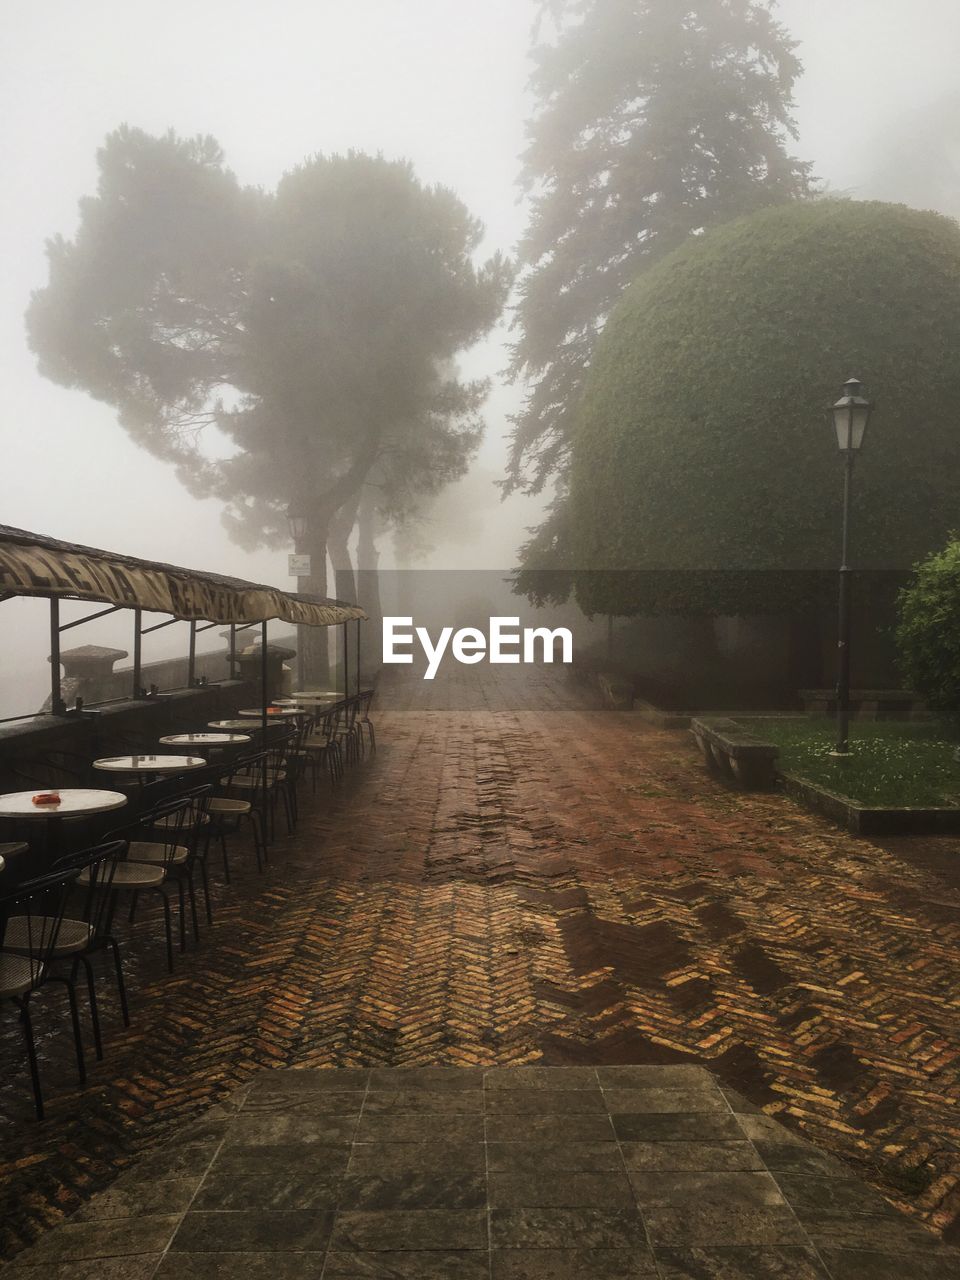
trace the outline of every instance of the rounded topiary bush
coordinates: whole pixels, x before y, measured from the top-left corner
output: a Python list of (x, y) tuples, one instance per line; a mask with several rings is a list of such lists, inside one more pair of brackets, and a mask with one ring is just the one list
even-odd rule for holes
[(865, 450), (857, 462), (851, 562), (861, 568), (905, 571), (947, 538), (960, 506), (960, 229), (952, 219), (888, 204), (823, 200), (769, 209), (706, 234), (663, 260), (631, 286), (601, 336), (580, 410), (571, 468), (571, 546), (579, 574), (578, 598), (588, 612), (771, 612), (808, 607), (825, 581), (832, 600), (839, 554), (840, 464), (829, 408), (851, 374), (862, 378), (876, 408)]
[(956, 730), (960, 730), (960, 541), (955, 536), (943, 550), (931, 556), (919, 565), (912, 583), (900, 596), (897, 638), (903, 672), (911, 688), (924, 695), (931, 711)]

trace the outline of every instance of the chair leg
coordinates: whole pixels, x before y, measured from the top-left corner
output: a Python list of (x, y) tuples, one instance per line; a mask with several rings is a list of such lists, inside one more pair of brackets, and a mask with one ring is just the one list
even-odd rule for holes
[(122, 1015), (124, 1026), (129, 1028), (130, 1020), (124, 979), (122, 969), (122, 961), (118, 942), (112, 937), (108, 937), (107, 941), (112, 949)]
[(198, 921), (198, 916), (196, 904), (196, 894), (193, 876), (193, 867), (189, 866), (187, 870), (187, 890), (191, 912), (193, 931), (195, 943), (199, 943), (200, 937)]
[(37, 1119), (41, 1121), (45, 1118), (39, 1072), (32, 1026), (29, 1010), (29, 993), (21, 1000), (14, 1000), (20, 1010), (20, 1017), (27, 1053), (33, 1091), (35, 1108)]
[(86, 1084), (86, 1068), (82, 1040), (78, 1006), (75, 985), (71, 980), (67, 985), (74, 1035), (78, 1072), (81, 1084)]
[(69, 1000), (79, 1078), (82, 1085), (86, 1083), (86, 1070), (75, 985), (72, 979), (58, 975), (50, 975), (47, 981), (63, 983), (67, 990)]
[(200, 861), (201, 873), (205, 904), (206, 916), (208, 924), (212, 926), (213, 920), (210, 895), (209, 881), (206, 858), (205, 855)]
[(178, 907), (179, 911), (178, 916), (180, 949), (184, 953), (186, 949), (186, 899), (185, 884), (182, 876), (177, 876), (176, 881), (176, 887), (178, 898)]
[(174, 960), (172, 926), (172, 921), (169, 900), (166, 893), (161, 886), (156, 886), (156, 892), (160, 895), (163, 905), (168, 971), (172, 973), (174, 969)]
[(86, 973), (88, 993), (96, 1056), (98, 1060), (103, 1061), (103, 1048), (93, 968), (89, 959), (86, 955), (81, 955), (79, 959), (83, 966)]

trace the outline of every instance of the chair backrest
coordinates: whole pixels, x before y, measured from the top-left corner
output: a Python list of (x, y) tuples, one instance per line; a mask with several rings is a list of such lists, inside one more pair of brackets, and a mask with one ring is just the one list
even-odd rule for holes
[(16, 952), (29, 962), (31, 990), (41, 984), (54, 953), (68, 897), (74, 883), (80, 874), (78, 869), (59, 869), (20, 885), (16, 891), (0, 901), (0, 949), (7, 933), (8, 922), (15, 918), (17, 926)]
[(244, 788), (244, 797), (256, 804), (256, 796), (263, 793), (270, 754), (265, 750), (248, 751), (237, 757), (231, 762), (228, 773), (223, 775), (223, 786), (229, 791), (236, 778), (241, 776), (247, 781)]
[(156, 846), (156, 850), (165, 869), (173, 865), (178, 849), (185, 846), (189, 849), (191, 836), (190, 830), (192, 802), (189, 798), (177, 797), (161, 802), (151, 809), (141, 812), (133, 823), (119, 831), (111, 833), (110, 838), (121, 837), (129, 843), (142, 842)]
[(90, 925), (94, 939), (100, 940), (108, 934), (112, 908), (111, 893), (117, 864), (124, 859), (126, 852), (126, 840), (116, 839), (65, 856), (54, 863), (54, 870), (87, 872), (86, 883), (81, 887), (85, 890), (82, 918)]

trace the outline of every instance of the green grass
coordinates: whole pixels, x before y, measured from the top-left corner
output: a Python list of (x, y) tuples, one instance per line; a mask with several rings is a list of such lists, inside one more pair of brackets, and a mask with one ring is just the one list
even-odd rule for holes
[(736, 717), (753, 735), (780, 747), (780, 769), (868, 807), (960, 807), (960, 764), (952, 757), (957, 744), (940, 724), (922, 722), (855, 722), (851, 727), (849, 760), (831, 758), (830, 753), (835, 745), (836, 727), (832, 719)]

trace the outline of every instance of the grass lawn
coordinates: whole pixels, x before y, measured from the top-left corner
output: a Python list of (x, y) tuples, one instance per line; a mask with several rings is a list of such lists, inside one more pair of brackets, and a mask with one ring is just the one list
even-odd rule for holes
[(835, 744), (835, 721), (805, 718), (767, 718), (738, 716), (736, 720), (757, 737), (780, 747), (779, 768), (866, 806), (919, 807), (960, 806), (960, 764), (952, 758), (957, 740), (949, 738), (942, 725), (931, 723), (896, 722), (853, 722), (850, 734), (851, 757), (847, 760), (832, 758), (829, 754)]

